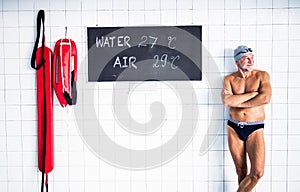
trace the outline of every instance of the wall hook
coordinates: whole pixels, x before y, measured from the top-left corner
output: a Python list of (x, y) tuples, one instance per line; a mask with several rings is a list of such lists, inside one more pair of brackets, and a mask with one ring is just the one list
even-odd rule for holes
[(67, 36), (67, 26), (65, 26), (65, 39)]

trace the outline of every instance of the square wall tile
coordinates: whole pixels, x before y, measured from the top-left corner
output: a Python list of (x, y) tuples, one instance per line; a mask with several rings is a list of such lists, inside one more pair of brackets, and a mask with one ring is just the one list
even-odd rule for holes
[(65, 5), (66, 3), (66, 10), (73, 10), (80, 11), (81, 9), (81, 5), (82, 1), (80, 0), (66, 0)]
[(68, 28), (68, 32), (67, 36), (69, 36), (72, 31), (70, 28), (72, 25), (72, 27), (75, 26), (79, 26), (81, 25), (82, 17), (81, 18), (82, 14), (83, 13), (76, 11), (66, 11), (66, 24), (65, 24)]
[(241, 8), (244, 9), (256, 8), (256, 1), (246, 0), (241, 0)]
[(237, 177), (236, 170), (235, 166), (231, 165), (233, 166), (225, 166), (225, 173), (224, 171), (225, 176), (225, 180), (228, 181), (237, 181)]
[(257, 12), (257, 24), (263, 24), (265, 25), (272, 24), (272, 10), (270, 9), (258, 9)]
[(176, 9), (177, 5), (176, 2), (178, 1), (174, 0), (170, 0), (166, 1), (161, 1), (161, 9), (169, 10), (173, 10)]
[(273, 33), (272, 25), (258, 25), (257, 28), (257, 40), (262, 41), (268, 40), (272, 40), (272, 31)]
[[(257, 19), (256, 19), (257, 17), (256, 10), (252, 9), (242, 9), (241, 12), (241, 24), (244, 25), (248, 26), (251, 25), (256, 25)], [(251, 14), (251, 18), (250, 16)]]
[(25, 28), (20, 28), (20, 42), (23, 43), (33, 43), (35, 40), (33, 34), (32, 36), (34, 29), (31, 27), (23, 27)]
[[(5, 101), (4, 97), (5, 99), (5, 94), (4, 90), (0, 90), (0, 104), (2, 108), (2, 104), (4, 106), (5, 105)], [(3, 108), (4, 108), (5, 107), (3, 107)]]
[(290, 0), (289, 2), (289, 6), (292, 7), (300, 7), (300, 2), (296, 0)]
[(175, 25), (177, 21), (177, 15), (175, 10), (163, 10), (161, 13), (161, 24), (164, 25)]
[(161, 1), (159, 0), (145, 0), (145, 6), (147, 9), (158, 10), (161, 8)]
[(18, 26), (18, 12), (16, 11), (11, 11), (7, 12), (2, 12), (3, 20), (3, 27), (5, 28), (10, 27), (14, 27)]
[(20, 104), (20, 100), (21, 96), (20, 91), (16, 90), (8, 90), (4, 93), (6, 93), (6, 104), (11, 105), (16, 105)]
[[(99, 23), (96, 22), (98, 21), (97, 18), (97, 14), (96, 12), (88, 11), (83, 11), (82, 14), (82, 25), (85, 26), (89, 26), (89, 27), (94, 26)], [(107, 14), (108, 13), (104, 14), (107, 15)], [(105, 16), (104, 18), (106, 18)]]
[(224, 10), (209, 10), (209, 24), (212, 25), (224, 25)]
[(25, 1), (19, 1), (19, 10), (23, 10), (30, 11), (34, 10), (34, 4), (35, 6), (34, 1), (35, 0), (29, 0)]
[(214, 9), (218, 9), (216, 10), (224, 9), (224, 0), (211, 0), (209, 1), (209, 5), (208, 9), (211, 9), (209, 10)]
[(275, 189), (281, 192), (286, 192), (286, 182), (282, 182), (276, 181), (277, 182), (272, 182), (272, 189)]
[(299, 73), (295, 72), (291, 72), (289, 73), (288, 84), (289, 88), (295, 88), (300, 87), (299, 83), (298, 83), (300, 79)]
[[(292, 32), (291, 31), (292, 26), (288, 27), (288, 25), (272, 25), (273, 36), (273, 40), (277, 41), (281, 40), (285, 40), (286, 41), (290, 38), (291, 40), (291, 36), (293, 36), (297, 37), (296, 34), (295, 34)], [(300, 40), (300, 37), (299, 38)]]
[(288, 79), (289, 78), (287, 74), (288, 73), (275, 73), (273, 72), (271, 76), (271, 83), (272, 87), (282, 88), (286, 88), (288, 85), (289, 84)]
[(13, 181), (8, 183), (8, 192), (20, 191), (23, 190), (23, 186), (21, 185), (23, 185), (21, 181), (22, 180), (16, 180), (18, 181)]
[(193, 8), (193, 0), (179, 0), (175, 1), (177, 2), (177, 9), (190, 10)]
[(212, 166), (220, 166), (220, 168), (223, 164), (223, 152), (217, 151), (210, 151), (208, 152), (209, 154), (209, 165)]
[[(275, 72), (279, 72), (288, 74), (287, 73), (289, 69), (291, 69), (292, 62), (288, 60), (292, 58), (286, 57), (278, 57), (273, 54), (272, 61), (272, 71)], [(300, 67), (299, 66), (299, 71), (300, 71)], [(298, 66), (300, 65), (296, 65)], [(292, 71), (294, 71), (293, 69)]]
[[(103, 10), (112, 10), (113, 4), (113, 0), (98, 0), (98, 9)], [(88, 7), (93, 8), (93, 7), (95, 8), (93, 5), (93, 3), (85, 3)]]
[(273, 87), (272, 90), (272, 103), (279, 104), (287, 103), (288, 101), (288, 92), (287, 88), (281, 88)]
[(224, 43), (221, 41), (211, 41), (209, 45), (209, 50), (210, 54), (214, 57), (220, 57), (224, 56)]
[(20, 49), (17, 49), (15, 48), (19, 46), (19, 43), (5, 43), (4, 46), (4, 50), (15, 50), (13, 51), (5, 51), (4, 54), (4, 58), (16, 59), (20, 57)]
[(224, 27), (222, 26), (213, 26), (209, 27), (209, 38), (212, 40), (220, 40), (224, 41)]
[(28, 152), (36, 151), (37, 149), (37, 145), (36, 138), (38, 137), (34, 136), (23, 136), (22, 143), (22, 150)]
[[(288, 169), (288, 179), (291, 179), (295, 181), (300, 180), (300, 176), (299, 174), (300, 170), (300, 166), (289, 166)], [(293, 191), (292, 189), (291, 191)]]
[[(20, 11), (19, 14), (19, 26), (22, 27), (32, 27), (33, 30), (35, 25), (35, 15), (33, 11)], [(34, 35), (32, 34), (31, 34), (32, 36)]]
[[(220, 168), (222, 167), (217, 166), (215, 167), (209, 167), (209, 179), (208, 177), (209, 181), (219, 181), (222, 180), (223, 174), (223, 169)], [(211, 183), (213, 182), (209, 182)]]
[(273, 104), (273, 119), (278, 119), (276, 120), (282, 119), (286, 119), (287, 117), (287, 108), (286, 104)]
[(259, 41), (261, 42), (257, 42), (257, 51), (253, 54), (256, 54), (258, 56), (271, 57), (272, 55), (272, 41)]
[[(97, 23), (101, 26), (111, 26), (113, 23), (113, 12), (111, 11), (99, 11), (98, 13), (98, 17), (97, 21), (98, 21)], [(92, 20), (91, 20), (91, 24), (93, 24), (93, 25), (88, 24), (90, 25), (88, 26), (94, 26), (96, 22), (96, 18), (94, 18), (95, 23), (92, 23), (94, 21)]]
[(21, 136), (22, 132), (22, 126), (21, 121), (7, 121), (6, 124), (6, 132), (7, 136)]
[(287, 161), (287, 153), (286, 149), (282, 151), (272, 151), (272, 155), (271, 159), (273, 167), (274, 166), (286, 166), (288, 162)]
[(159, 25), (161, 22), (161, 16), (159, 11), (146, 11), (145, 14), (145, 24), (155, 25)]
[(273, 41), (273, 49), (272, 54), (277, 57), (288, 57), (289, 55), (289, 46), (288, 41)]
[(271, 73), (272, 71), (271, 72), (272, 68), (272, 64), (271, 57), (256, 57), (256, 60), (254, 60), (255, 64), (255, 67), (261, 70), (267, 71), (267, 72)]
[(291, 192), (295, 192), (299, 190), (300, 182), (298, 181), (289, 181), (288, 184), (288, 191)]
[(291, 88), (293, 89), (288, 89), (288, 93), (289, 97), (288, 98), (288, 102), (292, 104), (294, 103), (298, 104), (300, 103), (300, 99), (299, 96), (296, 95), (300, 94), (300, 88)]
[(232, 41), (230, 40), (240, 40), (241, 38), (241, 30), (239, 26), (225, 26), (224, 32), (225, 31), (224, 37), (226, 41), (228, 40)]
[(235, 182), (231, 181), (229, 182), (225, 182), (225, 184), (224, 189), (225, 187), (224, 192), (231, 192), (237, 190), (238, 186), (237, 182), (237, 178)]
[(288, 123), (289, 127), (288, 125), (288, 134), (292, 135), (296, 134), (300, 134), (300, 130), (297, 128), (299, 123), (300, 123), (300, 120), (289, 120)]
[(288, 125), (288, 121), (286, 120), (272, 120), (272, 134), (281, 135), (286, 135), (287, 133), (288, 127), (287, 129)]
[(262, 1), (257, 1), (257, 8), (268, 8), (272, 7), (272, 0), (266, 0)]
[(289, 9), (289, 24), (300, 24), (300, 9)]
[(21, 120), (21, 115), (20, 106), (9, 105), (11, 106), (7, 106), (6, 109), (6, 120), (10, 120), (12, 121), (17, 120)]
[(113, 0), (113, 10), (128, 10), (128, 5), (129, 1), (119, 0)]
[(192, 10), (178, 10), (177, 13), (177, 24), (180, 25), (188, 25), (192, 24), (192, 20), (193, 16), (192, 14), (193, 14)]
[(1, 2), (3, 3), (3, 10), (10, 11), (14, 11), (18, 10), (18, 0), (13, 0), (11, 1), (5, 1)]
[(288, 24), (289, 18), (289, 14), (288, 9), (273, 9), (273, 24)]
[(288, 38), (291, 40), (299, 40), (300, 38), (300, 32), (299, 34), (300, 29), (300, 25), (290, 25), (288, 29), (289, 29), (289, 34)]
[(6, 76), (8, 74), (15, 75), (19, 74), (19, 70), (15, 70), (18, 69), (19, 69), (20, 65), (19, 60), (17, 59), (5, 59), (5, 72)]
[(145, 15), (143, 11), (130, 11), (129, 14), (129, 25), (135, 26), (136, 25), (142, 25), (140, 24), (144, 23), (145, 19)]
[(287, 8), (288, 6), (289, 1), (277, 0), (273, 0), (273, 8)]
[[(254, 189), (256, 191), (271, 191), (271, 187), (269, 183), (270, 182), (262, 182), (262, 181), (256, 185)], [(262, 179), (263, 181), (264, 176)]]
[[(275, 151), (273, 150), (278, 150), (283, 151), (287, 149), (287, 137), (284, 135), (280, 136), (282, 135), (272, 135), (272, 150)], [(281, 142), (278, 142), (279, 141)]]
[[(200, 10), (193, 10), (193, 24), (200, 24), (204, 26), (206, 26), (208, 23), (209, 22), (208, 17), (209, 17), (208, 14), (208, 10), (204, 10), (202, 9)], [(204, 37), (203, 40), (205, 39)]]
[(224, 191), (223, 187), (223, 183), (221, 182), (215, 181), (217, 182), (209, 182), (209, 191)]
[(289, 42), (289, 56), (294, 57), (299, 57), (300, 55), (299, 51), (296, 50), (300, 50), (300, 40), (292, 40), (290, 41)]
[(299, 159), (300, 151), (289, 151), (288, 158), (288, 165), (293, 166), (300, 166), (300, 163), (298, 157)]
[(128, 0), (128, 4), (129, 4), (128, 8), (131, 10), (143, 10), (148, 7), (145, 7), (145, 3), (144, 1), (136, 0)]
[(225, 0), (225, 4), (224, 2), (225, 6), (225, 9), (230, 9), (228, 10), (233, 9), (240, 9), (240, 7), (241, 1), (239, 0)]
[(241, 28), (241, 39), (244, 40), (256, 40), (257, 38), (257, 27), (255, 26), (251, 26), (252, 25), (248, 26), (245, 26)]
[(126, 11), (114, 11), (113, 14), (113, 21), (112, 21), (114, 26), (123, 26), (128, 25), (128, 12)]
[[(300, 135), (289, 135), (287, 139), (288, 139), (288, 144), (287, 142), (288, 146), (288, 150), (295, 150), (300, 151), (299, 141), (300, 137)], [(300, 169), (300, 166), (299, 167)]]

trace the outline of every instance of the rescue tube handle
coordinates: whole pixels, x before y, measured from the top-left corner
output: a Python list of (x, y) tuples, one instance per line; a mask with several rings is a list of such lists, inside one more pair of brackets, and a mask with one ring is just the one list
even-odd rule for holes
[[(45, 14), (44, 10), (39, 10), (37, 17), (37, 35), (33, 51), (31, 59), (31, 66), (32, 68), (37, 70), (41, 68), (44, 64), (46, 62), (44, 56), (45, 38), (45, 28), (44, 24), (45, 18)], [(36, 57), (36, 53), (38, 46), (39, 41), (41, 33), (41, 29), (40, 31), (41, 26), (42, 24), (43, 29), (42, 46), (42, 54), (41, 63), (35, 65)]]

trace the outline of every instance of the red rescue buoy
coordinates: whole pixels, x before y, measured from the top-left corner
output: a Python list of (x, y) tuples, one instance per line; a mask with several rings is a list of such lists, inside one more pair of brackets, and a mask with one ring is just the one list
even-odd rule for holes
[(56, 94), (61, 106), (65, 107), (68, 105), (72, 105), (76, 104), (77, 94), (76, 86), (77, 76), (77, 52), (76, 45), (74, 41), (70, 39), (65, 38), (57, 41), (55, 45), (54, 52), (52, 70), (53, 70), (52, 75), (52, 83)]

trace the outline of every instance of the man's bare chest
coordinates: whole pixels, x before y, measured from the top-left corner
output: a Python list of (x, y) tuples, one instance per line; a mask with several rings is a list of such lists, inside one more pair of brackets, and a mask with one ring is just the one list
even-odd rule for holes
[(242, 78), (234, 78), (232, 82), (231, 80), (231, 83), (233, 94), (241, 94), (246, 93), (259, 91), (260, 85), (260, 80), (254, 77), (246, 79)]

